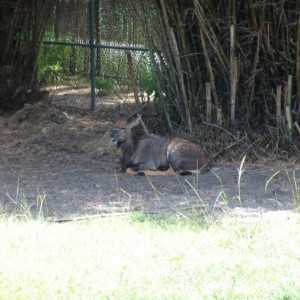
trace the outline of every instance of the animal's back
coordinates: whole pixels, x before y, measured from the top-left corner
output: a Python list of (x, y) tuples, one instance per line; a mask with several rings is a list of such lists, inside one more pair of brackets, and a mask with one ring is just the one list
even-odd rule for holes
[(176, 171), (180, 173), (188, 172), (195, 173), (199, 173), (197, 172), (203, 173), (207, 172), (211, 166), (211, 163), (208, 156), (204, 150), (199, 146), (189, 141), (179, 138), (175, 138), (170, 141), (167, 148), (170, 166)]

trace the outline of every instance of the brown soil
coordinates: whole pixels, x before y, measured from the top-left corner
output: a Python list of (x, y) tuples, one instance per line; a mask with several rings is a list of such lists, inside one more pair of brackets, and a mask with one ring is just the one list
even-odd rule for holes
[(42, 200), (44, 208), (44, 213), (50, 217), (59, 219), (93, 215), (134, 211), (143, 211), (147, 213), (168, 215), (172, 214), (185, 215), (193, 209), (219, 214), (230, 211), (234, 214), (242, 215), (261, 216), (271, 212), (282, 211), (288, 212), (294, 210), (295, 186), (299, 187), (299, 164), (277, 161), (250, 164), (245, 161), (241, 178), (239, 176), (240, 163), (216, 162), (216, 168), (211, 172), (200, 176), (166, 177), (155, 177), (129, 176), (119, 172), (118, 153), (108, 147), (108, 133), (112, 125), (111, 119), (112, 111), (108, 109), (99, 109), (93, 112), (86, 109), (79, 109), (72, 107), (60, 107), (41, 102), (35, 105), (28, 105), (10, 117), (0, 117), (0, 203), (3, 211), (12, 212), (26, 201), (33, 212), (38, 210)]

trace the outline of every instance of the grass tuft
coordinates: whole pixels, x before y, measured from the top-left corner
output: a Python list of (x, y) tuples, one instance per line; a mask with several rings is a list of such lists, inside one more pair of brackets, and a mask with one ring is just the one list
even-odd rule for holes
[[(47, 209), (46, 204), (46, 195), (44, 190), (42, 186), (37, 185), (36, 197), (35, 201), (29, 203), (23, 190), (20, 184), (19, 179), (16, 188), (16, 192), (15, 196), (13, 196), (7, 192), (6, 193), (7, 198), (8, 198), (13, 206), (12, 212), (10, 216), (15, 218), (28, 220), (35, 219), (43, 219)], [(1, 213), (6, 214), (4, 207), (2, 205), (1, 209)]]
[(297, 211), (300, 211), (300, 188), (299, 181), (296, 177), (295, 171), (293, 171), (291, 175), (289, 173), (287, 169), (285, 168), (293, 195), (293, 201)]

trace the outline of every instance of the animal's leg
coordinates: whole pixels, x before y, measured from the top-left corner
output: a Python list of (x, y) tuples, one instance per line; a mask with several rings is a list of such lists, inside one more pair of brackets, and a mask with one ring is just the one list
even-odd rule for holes
[(127, 168), (126, 170), (126, 174), (131, 175), (135, 175), (143, 173), (144, 175), (149, 176), (165, 176), (176, 175), (178, 174), (177, 170), (176, 172), (170, 167), (169, 169), (165, 171), (161, 171), (157, 170), (158, 171), (152, 170), (143, 170), (135, 171), (130, 168)]

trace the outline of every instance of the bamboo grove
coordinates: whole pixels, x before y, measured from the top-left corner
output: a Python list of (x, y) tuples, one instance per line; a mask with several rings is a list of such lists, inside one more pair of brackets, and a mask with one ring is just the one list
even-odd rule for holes
[[(284, 146), (287, 142), (299, 144), (300, 138), (300, 4), (300, 0), (126, 0), (95, 0), (96, 11), (101, 11), (101, 5), (109, 4), (113, 8), (124, 6), (131, 14), (132, 18), (140, 20), (150, 54), (155, 82), (159, 108), (158, 113), (162, 113), (170, 132), (176, 127), (185, 128), (191, 135), (203, 124), (217, 126), (236, 136), (241, 132), (276, 136), (276, 141)], [(38, 87), (37, 77), (38, 56), (47, 23), (56, 7), (56, 0), (43, 1), (35, 0), (0, 1), (0, 78), (0, 110), (24, 104), (31, 95), (27, 93)], [(134, 31), (142, 29), (129, 26)]]
[(0, 100), (0, 110), (14, 110), (22, 107), (24, 103), (32, 101), (33, 95), (38, 92), (37, 72), (38, 70), (38, 57), (42, 41), (48, 21), (53, 11), (56, 0), (38, 1), (40, 0), (13, 0), (9, 1), (5, 0), (0, 0), (0, 89), (1, 93)]
[(266, 126), (276, 127), (278, 132), (284, 132), (287, 138), (300, 134), (298, 125), (300, 105), (300, 2), (296, 0), (259, 0), (248, 0), (244, 1), (234, 0), (164, 0), (152, 1), (140, 0), (139, 3), (128, 1), (135, 13), (140, 15), (143, 22), (156, 70), (158, 85), (165, 113), (172, 118), (175, 114), (191, 133), (196, 123), (204, 119), (209, 123), (214, 123), (236, 132), (240, 127), (253, 130), (260, 131)]

